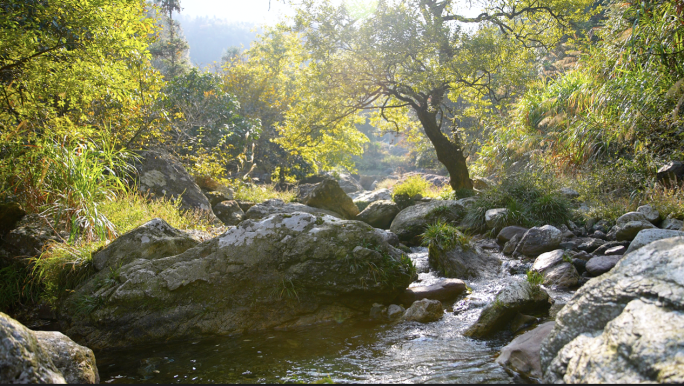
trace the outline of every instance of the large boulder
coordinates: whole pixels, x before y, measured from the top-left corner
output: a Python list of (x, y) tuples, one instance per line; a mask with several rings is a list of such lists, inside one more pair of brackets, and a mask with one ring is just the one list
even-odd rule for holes
[(429, 225), (441, 220), (450, 223), (454, 223), (460, 221), (465, 212), (465, 208), (460, 202), (451, 200), (435, 200), (430, 202), (417, 204), (409, 207), (401, 211), (395, 218), (390, 226), (390, 230), (398, 236), (401, 241), (408, 245), (420, 245), (422, 241), (421, 236), (425, 231)]
[(544, 323), (529, 331), (517, 337), (510, 343), (502, 349), (500, 354), (496, 361), (499, 364), (521, 374), (526, 377), (531, 377), (539, 380), (542, 376), (541, 369), (540, 350), (542, 341), (547, 337), (554, 327), (555, 321)]
[(680, 184), (684, 181), (684, 162), (678, 161), (672, 161), (660, 168), (657, 172), (657, 181), (666, 186), (672, 186)]
[(523, 236), (516, 249), (516, 252), (526, 256), (532, 256), (536, 257), (540, 254), (554, 250), (558, 248), (562, 240), (562, 232), (556, 228), (550, 225), (545, 225), (541, 227), (534, 227), (528, 230)]
[(376, 228), (389, 229), (393, 220), (399, 212), (399, 208), (397, 204), (392, 201), (375, 201), (368, 206), (358, 215), (356, 219), (364, 222)]
[(334, 212), (347, 219), (353, 219), (359, 214), (359, 210), (350, 197), (343, 191), (335, 180), (327, 179), (316, 185), (306, 196), (302, 198), (302, 203), (309, 206)]
[(346, 173), (339, 173), (336, 179), (341, 189), (346, 193), (351, 193), (364, 190), (363, 186), (351, 175)]
[(443, 301), (451, 300), (455, 298), (466, 291), (466, 284), (462, 280), (454, 279), (446, 279), (434, 285), (407, 288), (404, 293), (400, 295), (399, 300), (401, 303), (409, 305), (418, 300), (429, 299)]
[(660, 229), (646, 229), (639, 232), (629, 246), (629, 247), (625, 253), (628, 254), (637, 250), (655, 241), (675, 237), (680, 237), (684, 236), (684, 232), (680, 231)]
[(149, 193), (151, 197), (156, 198), (181, 199), (180, 208), (184, 210), (199, 210), (214, 218), (210, 202), (180, 162), (169, 154), (155, 151), (142, 151), (138, 153), (139, 157), (134, 164), (138, 172), (139, 191)]
[(340, 214), (327, 210), (313, 207), (297, 203), (286, 203), (280, 199), (270, 199), (258, 204), (250, 206), (243, 216), (243, 220), (251, 219), (252, 220), (261, 219), (270, 216), (270, 215), (283, 213), (284, 214), (299, 212), (322, 215), (327, 215), (339, 218), (341, 218)]
[(667, 218), (662, 222), (661, 227), (662, 229), (671, 230), (682, 230), (683, 227), (684, 229), (684, 221), (676, 219), (677, 218)]
[(458, 245), (448, 250), (443, 249), (442, 247), (431, 242), (428, 250), (429, 264), (441, 274), (447, 277), (463, 279), (472, 279), (484, 277), (493, 277), (499, 275), (501, 264), (501, 260), (494, 255), (484, 250), (478, 246), (470, 244), (463, 246)]
[(650, 205), (644, 205), (637, 208), (637, 212), (642, 213), (646, 219), (648, 221), (654, 224), (656, 224), (661, 221), (660, 220), (660, 216), (661, 218), (659, 211), (658, 211)]
[(499, 208), (495, 209), (491, 209), (486, 211), (485, 216), (485, 221), (488, 229), (492, 229), (496, 228), (499, 222), (509, 214), (509, 210), (505, 208)]
[(486, 338), (497, 332), (505, 330), (518, 314), (533, 314), (547, 311), (551, 306), (553, 301), (545, 290), (539, 286), (534, 286), (525, 280), (513, 279), (496, 295), (495, 300), (484, 308), (476, 323), (468, 328), (463, 334), (467, 336), (477, 338)]
[(98, 272), (105, 269), (116, 270), (120, 267), (138, 259), (147, 259), (162, 258), (179, 254), (200, 244), (188, 234), (172, 227), (162, 219), (156, 218), (132, 230), (116, 239), (104, 249), (93, 255), (93, 266)]
[(213, 210), (218, 219), (226, 225), (231, 226), (236, 225), (243, 220), (244, 213), (237, 202), (238, 201), (232, 200), (227, 201), (223, 201), (217, 204), (213, 208)]
[(416, 321), (422, 323), (427, 323), (436, 321), (442, 318), (444, 311), (441, 301), (433, 300), (425, 298), (414, 302), (406, 311), (403, 316), (403, 320)]
[(378, 189), (380, 190), (363, 192), (353, 197), (353, 201), (362, 212), (366, 207), (367, 207), (374, 202), (381, 201), (392, 201), (392, 195), (389, 189), (384, 189)]
[(684, 315), (681, 311), (684, 307), (684, 236), (657, 241), (625, 256), (610, 272), (591, 280), (581, 288), (558, 314), (555, 328), (541, 346), (542, 369), (545, 383), (684, 383), (684, 367), (681, 360)]
[[(277, 328), (285, 328), (343, 319), (365, 312), (375, 303), (388, 304), (405, 290), (412, 279), (413, 267), (401, 251), (390, 246), (391, 235), (361, 222), (340, 220), (330, 216), (293, 213), (272, 215), (261, 220), (246, 220), (217, 237), (177, 255), (166, 257), (149, 256), (135, 259), (117, 269), (116, 276), (102, 270), (90, 278), (66, 299), (60, 310), (69, 335), (78, 336), (92, 348), (111, 348), (176, 339), (198, 338)], [(111, 257), (120, 261), (124, 257)]]
[(530, 229), (518, 226), (507, 226), (500, 231), (497, 236), (497, 242), (502, 245), (505, 245), (509, 241), (515, 236), (518, 235), (521, 237)]
[(88, 348), (78, 345), (64, 335), (58, 332), (44, 332), (32, 331), (4, 313), (0, 313), (0, 383), (6, 384), (49, 383), (81, 383), (90, 384), (99, 383), (99, 376), (93, 352)]
[(565, 256), (565, 250), (560, 249), (542, 254), (535, 259), (532, 270), (541, 274), (544, 279), (543, 283), (545, 286), (566, 288), (573, 287), (577, 285), (580, 277), (576, 269), (570, 261), (566, 261)]

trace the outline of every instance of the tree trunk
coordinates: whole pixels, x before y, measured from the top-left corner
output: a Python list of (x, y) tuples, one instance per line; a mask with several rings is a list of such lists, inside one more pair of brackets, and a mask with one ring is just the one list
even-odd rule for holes
[(415, 110), (425, 132), (435, 149), (438, 159), (446, 168), (450, 176), (450, 185), (454, 190), (465, 189), (473, 189), (472, 181), (470, 180), (468, 170), (462, 148), (459, 144), (452, 141), (445, 135), (441, 131), (438, 125), (436, 113), (430, 112), (427, 107), (420, 107)]

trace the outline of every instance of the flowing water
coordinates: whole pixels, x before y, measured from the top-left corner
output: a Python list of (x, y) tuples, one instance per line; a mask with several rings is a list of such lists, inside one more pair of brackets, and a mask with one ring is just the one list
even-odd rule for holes
[[(483, 306), (490, 302), (510, 277), (505, 275), (500, 279), (467, 282), (473, 291), (467, 298), (457, 299), (456, 304), (445, 303), (447, 311), (441, 321), (425, 324), (410, 322), (380, 323), (363, 320), (317, 326), (295, 331), (271, 331), (253, 334), (150, 346), (139, 346), (132, 349), (96, 353), (102, 383), (266, 383), (332, 381), (336, 383), (520, 383), (524, 380), (507, 372), (494, 361), (503, 345), (509, 341), (510, 336), (497, 340), (480, 341), (464, 337), (461, 333), (477, 319)], [(427, 249), (415, 247), (411, 256), (419, 270), (419, 281), (411, 285), (429, 285), (441, 280), (427, 268)]]

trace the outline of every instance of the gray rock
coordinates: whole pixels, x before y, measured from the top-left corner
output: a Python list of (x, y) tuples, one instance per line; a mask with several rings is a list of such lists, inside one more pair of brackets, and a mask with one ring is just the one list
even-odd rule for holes
[(546, 225), (542, 227), (534, 227), (530, 229), (525, 233), (516, 250), (519, 253), (528, 256), (537, 256), (542, 253), (548, 252), (557, 249), (562, 240), (562, 234), (560, 230), (550, 225)]
[(568, 199), (573, 200), (579, 198), (580, 194), (575, 190), (571, 188), (565, 187), (559, 190), (560, 195)]
[(228, 201), (223, 201), (215, 205), (213, 208), (214, 213), (219, 220), (224, 224), (229, 226), (233, 226), (239, 224), (242, 220), (245, 213), (242, 210), (237, 202), (233, 200)]
[(684, 181), (684, 162), (676, 161), (672, 161), (660, 168), (657, 172), (657, 181), (662, 184), (666, 186), (674, 186), (680, 184)]
[(52, 228), (48, 226), (47, 220), (38, 214), (30, 214), (23, 217), (9, 233), (5, 235), (3, 247), (15, 256), (28, 257), (32, 257), (40, 255), (45, 245), (51, 242), (58, 242), (64, 239), (68, 239), (68, 234), (57, 235)]
[(53, 363), (60, 371), (68, 384), (98, 384), (100, 381), (99, 373), (96, 364), (96, 360), (93, 351), (86, 347), (77, 344), (64, 334), (54, 331), (33, 331), (34, 334), (40, 345), (44, 347), (50, 356)]
[(218, 204), (224, 201), (228, 201), (233, 200), (233, 195), (231, 194), (227, 195), (218, 191), (210, 191), (204, 193), (208, 200), (212, 208)]
[(376, 228), (385, 229), (389, 229), (392, 222), (399, 212), (399, 206), (392, 201), (375, 201), (369, 205), (358, 215), (356, 219), (364, 222)]
[(309, 206), (334, 212), (347, 219), (353, 219), (359, 214), (359, 210), (352, 200), (340, 187), (336, 181), (328, 179), (323, 181), (318, 184), (302, 199), (302, 203)]
[(441, 247), (431, 242), (428, 248), (428, 254), (430, 266), (434, 268), (442, 275), (448, 277), (462, 279), (469, 279), (485, 277), (493, 277), (499, 274), (502, 261), (492, 254), (475, 245), (461, 246), (457, 246), (449, 250), (445, 250)]
[(5, 314), (0, 312), (0, 383), (7, 384), (44, 384), (48, 383), (61, 384), (67, 383), (64, 376), (53, 362), (50, 355), (43, 345), (38, 341), (33, 332)]
[(582, 251), (591, 252), (595, 251), (598, 248), (605, 244), (605, 241), (600, 239), (593, 238), (589, 238), (582, 241), (584, 241), (584, 242), (578, 246), (578, 249)]
[(590, 281), (579, 290), (557, 316), (557, 324), (542, 345), (541, 358), (545, 383), (651, 383), (684, 383), (684, 370), (680, 362), (682, 327), (684, 323), (684, 315), (680, 310), (684, 308), (684, 285), (681, 278), (684, 274), (684, 236), (657, 241), (624, 256), (611, 271)]
[(162, 219), (156, 218), (129, 232), (117, 238), (104, 249), (93, 255), (93, 265), (98, 272), (107, 268), (115, 270), (138, 259), (154, 259), (177, 255), (200, 244), (188, 234), (172, 227)]
[(209, 201), (202, 191), (180, 162), (169, 154), (153, 151), (142, 151), (137, 153), (140, 157), (134, 164), (138, 172), (139, 186), (140, 191), (149, 193), (154, 198), (181, 199), (181, 210), (198, 210), (213, 218), (214, 216)]
[(342, 217), (338, 214), (328, 210), (312, 207), (297, 203), (286, 203), (279, 199), (271, 199), (252, 206), (244, 213), (243, 220), (255, 220), (264, 218), (276, 214), (289, 214), (297, 212), (308, 213), (316, 215), (328, 215), (338, 218)]
[(381, 189), (374, 191), (363, 192), (353, 197), (353, 201), (361, 211), (362, 211), (372, 203), (379, 201), (392, 201), (392, 195), (389, 189)]
[(437, 300), (426, 299), (422, 299), (413, 303), (406, 311), (403, 316), (403, 319), (409, 321), (416, 321), (422, 323), (427, 323), (436, 321), (442, 318), (444, 310), (441, 302)]
[(607, 242), (600, 247), (593, 251), (594, 256), (595, 255), (604, 255), (607, 250), (620, 246), (622, 246), (626, 248), (628, 248), (630, 244), (630, 241), (623, 241), (619, 242), (615, 241), (609, 241), (611, 242)]
[(489, 229), (493, 229), (497, 227), (498, 224), (501, 219), (508, 215), (509, 211), (505, 208), (499, 208), (495, 209), (487, 210), (485, 214), (485, 221)]
[(514, 236), (518, 235), (523, 236), (525, 232), (527, 232), (528, 228), (517, 226), (507, 226), (500, 231), (497, 236), (497, 242), (503, 245), (513, 238)]
[(674, 231), (659, 229), (647, 229), (639, 232), (629, 246), (625, 254), (628, 254), (637, 250), (655, 241), (675, 237), (679, 237), (684, 236), (684, 232), (680, 231)]
[(507, 242), (505, 244), (502, 251), (504, 254), (509, 255), (513, 254), (522, 239), (523, 235), (520, 234), (516, 234)]
[(653, 229), (656, 227), (647, 221), (630, 221), (630, 222), (620, 225), (617, 228), (615, 236), (618, 241), (626, 241), (633, 240), (640, 231), (647, 229)]
[(538, 326), (532, 330), (525, 333), (517, 337), (505, 347), (501, 349), (501, 353), (496, 360), (497, 363), (527, 377), (532, 377), (538, 380), (542, 377), (541, 369), (540, 350), (542, 341), (547, 337), (554, 327), (555, 322), (548, 322)]
[(477, 189), (478, 190), (485, 190), (489, 189), (495, 185), (495, 183), (485, 177), (473, 177), (472, 180), (473, 184), (473, 188)]
[(218, 194), (223, 198), (216, 202), (212, 203), (212, 206), (219, 202), (227, 200), (232, 200), (234, 197), (234, 193), (233, 189), (229, 188), (213, 178), (205, 175), (206, 176), (195, 176), (194, 181), (207, 197), (211, 201), (209, 194), (213, 195)]
[(679, 220), (674, 218), (666, 218), (661, 225), (661, 228), (667, 230), (681, 230), (684, 225), (684, 221)]
[(451, 200), (436, 200), (426, 203), (420, 203), (402, 210), (395, 218), (390, 226), (390, 230), (397, 235), (402, 242), (410, 246), (420, 245), (422, 241), (421, 236), (429, 225), (441, 220), (447, 222), (452, 223), (460, 221), (466, 210), (461, 203)]
[(370, 315), (369, 315), (371, 319), (379, 320), (383, 320), (387, 319), (387, 310), (388, 310), (387, 306), (378, 303), (374, 303), (376, 304), (373, 304), (370, 311)]
[[(337, 180), (340, 187), (345, 193), (351, 193), (364, 190), (363, 186), (352, 176), (346, 173), (339, 173)], [(333, 176), (330, 173), (329, 176)]]
[(388, 307), (387, 312), (387, 318), (390, 320), (396, 320), (402, 318), (406, 309), (402, 306), (393, 304)]
[(446, 279), (438, 283), (430, 286), (414, 287), (408, 288), (400, 295), (399, 300), (401, 303), (409, 305), (418, 300), (427, 299), (443, 301), (451, 300), (455, 298), (466, 291), (466, 284), (462, 280), (454, 279)]
[(537, 257), (532, 267), (532, 270), (540, 273), (544, 278), (543, 284), (547, 286), (559, 287), (564, 288), (573, 287), (577, 285), (579, 279), (579, 275), (572, 263), (564, 260), (565, 251), (561, 249), (545, 253)]
[(485, 338), (490, 336), (494, 333), (507, 329), (510, 323), (518, 313), (527, 314), (541, 312), (548, 310), (553, 302), (546, 291), (542, 288), (538, 286), (532, 286), (527, 281), (523, 280), (514, 279), (496, 295), (495, 301), (486, 306), (483, 310), (477, 322), (465, 331), (464, 335), (476, 338)]
[[(289, 328), (347, 318), (368, 312), (373, 303), (388, 304), (405, 290), (412, 279), (411, 268), (402, 257), (403, 253), (389, 244), (391, 234), (358, 221), (345, 221), (329, 216), (317, 216), (298, 212), (290, 214), (278, 214), (259, 220), (246, 220), (217, 237), (177, 255), (162, 258), (136, 259), (120, 267), (114, 278), (105, 269), (91, 277), (65, 300), (60, 310), (67, 334), (80, 337), (94, 349), (123, 347), (172, 339), (198, 338), (277, 328)], [(88, 309), (83, 313), (83, 303), (87, 300)]]
[(657, 224), (660, 220), (660, 213), (654, 208), (650, 205), (644, 205), (637, 208), (637, 212), (642, 213), (646, 219), (650, 222), (654, 224)]
[(619, 217), (616, 221), (616, 225), (619, 227), (626, 225), (627, 223), (635, 221), (640, 222), (649, 222), (649, 221), (643, 213), (639, 212), (629, 212)]
[(620, 259), (620, 256), (597, 256), (588, 261), (585, 266), (586, 270), (590, 276), (595, 277), (599, 276), (611, 270), (617, 263)]
[[(236, 200), (238, 204), (243, 211), (244, 212), (246, 212), (251, 208), (256, 205), (256, 203), (251, 201), (240, 200)], [(283, 201), (281, 200), (280, 200), (281, 202)]]

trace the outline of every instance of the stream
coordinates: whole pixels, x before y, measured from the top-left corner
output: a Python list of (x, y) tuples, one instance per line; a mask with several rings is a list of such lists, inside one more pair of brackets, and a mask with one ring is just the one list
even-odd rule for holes
[[(128, 349), (96, 352), (97, 362), (102, 383), (308, 383), (319, 381), (342, 383), (525, 383), (524, 379), (508, 372), (494, 362), (501, 348), (509, 342), (512, 336), (502, 336), (498, 339), (483, 341), (463, 337), (462, 332), (477, 319), (483, 307), (490, 302), (511, 276), (504, 272), (497, 280), (466, 281), (473, 291), (465, 298), (461, 297), (453, 303), (444, 303), (446, 313), (440, 321), (424, 324), (413, 322), (382, 323), (366, 320), (348, 321), (342, 324), (320, 325), (292, 331), (271, 331), (237, 336), (136, 347)], [(427, 248), (412, 248), (411, 258), (419, 271), (419, 280), (410, 286), (422, 286), (436, 283), (441, 279), (428, 269)]]

